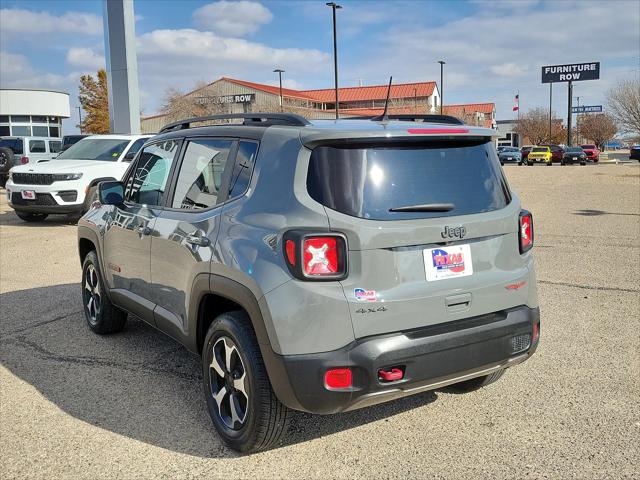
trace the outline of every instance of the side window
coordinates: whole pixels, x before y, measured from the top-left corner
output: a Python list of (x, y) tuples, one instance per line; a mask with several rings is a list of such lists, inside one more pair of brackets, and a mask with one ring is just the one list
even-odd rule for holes
[(29, 149), (30, 153), (46, 153), (45, 144), (44, 140), (32, 140), (30, 141), (29, 142)]
[(142, 146), (148, 139), (149, 138), (142, 138), (137, 140), (133, 143), (125, 156), (125, 159), (131, 159), (135, 156)]
[(233, 198), (242, 195), (246, 192), (252, 173), (255, 163), (255, 159), (258, 148), (258, 143), (247, 141), (240, 141), (233, 172), (231, 178), (229, 198)]
[(171, 167), (178, 149), (178, 143), (172, 139), (168, 141), (162, 142), (150, 145), (143, 149), (134, 170), (128, 179), (125, 188), (125, 197), (130, 201), (138, 204), (153, 205), (160, 205), (162, 204), (167, 182)]
[(49, 151), (52, 153), (56, 153), (60, 152), (62, 144), (60, 141), (49, 141)]
[(203, 139), (195, 139), (188, 142), (175, 187), (175, 193), (172, 204), (172, 208), (191, 209), (206, 209), (215, 205), (222, 182), (222, 177), (233, 141), (229, 140)]

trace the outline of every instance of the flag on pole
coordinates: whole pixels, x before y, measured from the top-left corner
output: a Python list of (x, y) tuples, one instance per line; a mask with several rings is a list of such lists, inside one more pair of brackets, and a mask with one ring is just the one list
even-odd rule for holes
[(512, 111), (519, 111), (519, 94), (516, 94), (515, 98), (515, 102)]

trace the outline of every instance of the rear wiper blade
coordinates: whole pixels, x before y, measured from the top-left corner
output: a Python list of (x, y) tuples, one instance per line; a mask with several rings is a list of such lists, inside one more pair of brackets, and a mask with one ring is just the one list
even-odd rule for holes
[(453, 210), (455, 207), (455, 205), (451, 203), (432, 203), (430, 204), (426, 204), (416, 205), (397, 207), (389, 209), (390, 212), (447, 212)]

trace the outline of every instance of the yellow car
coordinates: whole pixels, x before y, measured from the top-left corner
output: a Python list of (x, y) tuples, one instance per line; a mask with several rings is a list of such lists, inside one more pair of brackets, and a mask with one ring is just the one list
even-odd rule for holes
[(552, 153), (550, 147), (533, 147), (529, 153), (527, 158), (527, 162), (530, 166), (537, 162), (544, 162), (548, 166), (552, 166)]

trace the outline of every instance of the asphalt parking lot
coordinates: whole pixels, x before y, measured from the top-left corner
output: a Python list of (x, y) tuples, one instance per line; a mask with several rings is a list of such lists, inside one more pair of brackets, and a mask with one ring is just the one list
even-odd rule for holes
[(506, 373), (501, 381), (473, 394), (458, 395), (442, 389), (351, 413), (327, 417), (297, 414), (284, 446), (252, 456), (240, 456), (222, 446), (210, 422), (201, 391), (198, 359), (166, 337), (132, 318), (122, 334), (98, 338), (85, 326), (80, 303), (80, 271), (75, 240), (75, 227), (53, 217), (41, 224), (25, 224), (7, 206), (3, 190), (0, 208), (0, 466), (2, 478), (365, 478), (412, 477), (467, 478), (639, 478), (640, 457), (640, 166), (611, 164), (582, 167), (505, 167), (511, 187), (520, 194), (524, 206), (534, 213), (536, 232), (536, 259), (542, 320), (542, 341), (534, 358)]

